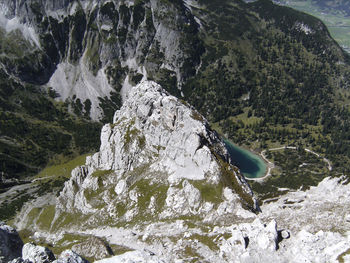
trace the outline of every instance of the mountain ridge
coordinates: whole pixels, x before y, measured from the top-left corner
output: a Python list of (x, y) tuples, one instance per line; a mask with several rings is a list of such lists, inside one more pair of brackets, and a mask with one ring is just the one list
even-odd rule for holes
[[(295, 191), (282, 196), (277, 202), (263, 204), (261, 213), (255, 214), (245, 207), (245, 198), (233, 187), (217, 183), (217, 177), (226, 176), (215, 169), (223, 165), (217, 156), (229, 162), (226, 150), (217, 135), (209, 129), (207, 122), (193, 108), (170, 95), (154, 82), (145, 81), (131, 89), (129, 98), (114, 116), (114, 126), (107, 123), (101, 131), (101, 151), (86, 159), (86, 164), (76, 168), (58, 196), (49, 201), (46, 195), (28, 203), (14, 221), (19, 230), (33, 228), (34, 233), (26, 233), (30, 240), (44, 244), (51, 244), (51, 248), (59, 254), (63, 251), (58, 262), (74, 257), (79, 263), (84, 261), (75, 253), (79, 250), (82, 256), (90, 255), (91, 260), (102, 260), (96, 262), (112, 262), (126, 260), (142, 260), (148, 262), (174, 262), (191, 258), (197, 261), (206, 260), (210, 262), (249, 262), (253, 259), (259, 262), (273, 259), (282, 262), (299, 262), (303, 260), (326, 262), (347, 258), (347, 250), (350, 245), (348, 237), (339, 233), (350, 225), (349, 217), (337, 212), (331, 220), (328, 214), (335, 209), (342, 211), (348, 207), (350, 196), (345, 178), (326, 178), (317, 186), (305, 191)], [(213, 164), (206, 166), (208, 174), (196, 173), (192, 176), (181, 174), (171, 177), (176, 172), (166, 159), (167, 155), (183, 150), (180, 168), (186, 159), (196, 164), (200, 158), (196, 158), (195, 148), (206, 161), (205, 152), (210, 152)], [(166, 141), (180, 131), (189, 139), (193, 134), (199, 138), (189, 148), (187, 140), (175, 140), (178, 146), (170, 149), (153, 147), (158, 138), (151, 131), (158, 126), (163, 133), (160, 139)], [(55, 262), (51, 251), (41, 246), (25, 242), (22, 257), (36, 263), (39, 255), (52, 258), (47, 262)], [(105, 253), (106, 246), (118, 250), (122, 246), (124, 254), (114, 256), (110, 253)], [(230, 171), (232, 181), (240, 177), (238, 170), (233, 167)], [(241, 189), (245, 189), (252, 199), (249, 188), (242, 176)], [(319, 210), (317, 224), (312, 222), (314, 214), (305, 212)], [(154, 166), (141, 167), (147, 157), (153, 161)], [(324, 205), (322, 193), (329, 193), (328, 204)], [(16, 232), (11, 228), (0, 223), (0, 234), (2, 228)], [(15, 249), (12, 258), (17, 257), (20, 249)], [(118, 158), (120, 153), (132, 161)], [(7, 246), (6, 242), (0, 245), (0, 260), (2, 247)], [(291, 220), (295, 213), (299, 214), (297, 220)], [(158, 158), (162, 164), (160, 171), (157, 162)], [(96, 240), (92, 247), (88, 240)], [(123, 122), (128, 123), (130, 128), (124, 127)], [(95, 250), (95, 255), (91, 256), (91, 249)], [(23, 262), (18, 257), (14, 262)], [(155, 156), (154, 151), (158, 151), (159, 155)], [(65, 250), (70, 247), (74, 252)], [(131, 132), (137, 128), (139, 132)], [(144, 136), (145, 140), (138, 140)]]
[[(123, 98), (130, 87), (145, 79), (154, 80), (174, 95), (184, 99), (194, 106), (236, 143), (248, 145), (258, 139), (259, 143), (253, 148), (266, 148), (265, 143), (284, 142), (286, 135), (282, 140), (273, 132), (282, 130), (298, 144), (315, 147), (316, 151), (326, 154), (335, 164), (335, 170), (340, 171), (342, 166), (347, 170), (346, 153), (349, 149), (345, 131), (348, 124), (348, 110), (343, 111), (340, 103), (346, 104), (349, 69), (346, 56), (331, 38), (321, 22), (299, 12), (273, 5), (269, 0), (249, 4), (239, 1), (220, 1), (215, 4), (208, 1), (191, 2), (141, 1), (124, 3), (119, 1), (106, 2), (80, 1), (55, 3), (51, 2), (19, 1), (14, 2), (3, 0), (1, 6), (4, 13), (2, 25), (10, 25), (4, 35), (7, 48), (3, 51), (12, 56), (3, 56), (3, 69), (19, 82), (26, 74), (36, 76), (29, 82), (39, 84), (48, 83), (40, 87), (56, 100), (63, 100), (69, 112), (85, 119), (99, 119), (103, 123), (110, 122), (115, 111), (121, 107)], [(244, 122), (244, 127), (230, 121), (243, 113), (258, 118), (257, 127), (250, 129)], [(21, 41), (13, 43), (14, 32), (25, 32)], [(325, 116), (332, 115), (337, 125), (331, 125)], [(280, 127), (285, 125), (298, 127), (294, 132)], [(310, 130), (309, 125), (315, 126), (315, 135)], [(15, 46), (23, 53), (18, 53), (10, 46)], [(339, 146), (339, 137), (345, 142)], [(266, 122), (271, 129), (266, 131)], [(171, 6), (173, 10), (165, 15)], [(238, 129), (239, 133), (232, 133)], [(337, 126), (341, 129), (332, 129)]]
[[(1, 169), (13, 176), (33, 174), (50, 160), (94, 150), (98, 145), (96, 133), (102, 123), (107, 123), (102, 130), (100, 152), (88, 157), (85, 164), (74, 169), (70, 178), (54, 176), (24, 185), (19, 206), (15, 201), (14, 222), (27, 239), (55, 244), (57, 251), (74, 246), (86, 251), (94, 241), (84, 242), (86, 238), (113, 241), (117, 251), (137, 250), (126, 255), (132, 257), (153, 255), (170, 261), (192, 258), (214, 261), (246, 261), (249, 256), (261, 261), (270, 257), (288, 261), (295, 251), (303, 251), (295, 260), (314, 258), (314, 252), (333, 243), (339, 257), (350, 245), (341, 230), (313, 233), (309, 216), (299, 215), (305, 224), (301, 227), (286, 223), (289, 214), (280, 212), (284, 206), (292, 214), (299, 206), (319, 205), (321, 201), (313, 196), (309, 199), (296, 189), (318, 184), (317, 190), (308, 192), (314, 196), (330, 185), (328, 192), (335, 191), (346, 199), (346, 186), (336, 179), (323, 179), (329, 176), (346, 176), (349, 169), (349, 68), (348, 57), (330, 37), (327, 30), (319, 20), (288, 8), (279, 7), (265, 0), (250, 4), (239, 1), (169, 1), (165, 0), (125, 1), (3, 1), (1, 6), (6, 15), (0, 17), (2, 43), (0, 60), (2, 69), (1, 110), (1, 151), (5, 157)], [(284, 191), (298, 192), (287, 196), (257, 215), (258, 207), (254, 194), (237, 167), (232, 166), (221, 140), (209, 127), (208, 121), (215, 124), (231, 140), (257, 150), (288, 145), (295, 147), (294, 156), (286, 150), (281, 155), (286, 158), (282, 172), (275, 171), (260, 185), (253, 184), (253, 190), (265, 198), (270, 194), (281, 196)], [(330, 160), (334, 169), (322, 173), (294, 168), (305, 146)], [(9, 165), (11, 159), (24, 160), (28, 170), (17, 170)], [(327, 224), (326, 216), (333, 209), (325, 205), (321, 218)], [(345, 207), (337, 196), (331, 201), (340, 210)], [(322, 251), (321, 260), (334, 260), (328, 251)], [(336, 221), (348, 226), (348, 221), (337, 212)], [(283, 228), (277, 228), (276, 218), (280, 218)], [(42, 38), (29, 34), (35, 31), (41, 33)], [(26, 233), (26, 229), (34, 229), (35, 233)], [(275, 217), (269, 209), (278, 210)]]

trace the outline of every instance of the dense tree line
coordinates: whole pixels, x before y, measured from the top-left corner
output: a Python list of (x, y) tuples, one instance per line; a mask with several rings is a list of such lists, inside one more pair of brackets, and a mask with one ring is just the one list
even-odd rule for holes
[[(10, 78), (4, 71), (0, 70), (0, 172), (5, 174), (9, 178), (15, 177), (20, 178), (30, 176), (36, 173), (44, 167), (51, 161), (56, 162), (63, 159), (68, 158), (87, 152), (97, 150), (99, 146), (99, 136), (101, 124), (92, 122), (81, 117), (74, 116), (68, 111), (69, 104), (54, 101), (52, 91), (46, 91), (36, 86), (30, 85), (22, 84)], [(89, 102), (84, 107), (88, 107)]]
[[(198, 75), (187, 82), (184, 88), (185, 97), (213, 123), (218, 123), (224, 133), (237, 143), (249, 145), (258, 139), (261, 148), (267, 148), (271, 143), (304, 145), (310, 147), (324, 154), (334, 162), (338, 172), (350, 171), (350, 161), (349, 157), (350, 143), (349, 137), (350, 123), (348, 79), (350, 70), (348, 57), (330, 37), (326, 28), (319, 20), (285, 7), (277, 7), (269, 1), (262, 0), (250, 5), (248, 12), (245, 5), (225, 6), (225, 13), (213, 8), (214, 12), (220, 13), (220, 21), (207, 21), (208, 31), (215, 27), (218, 38), (216, 41), (206, 35), (202, 37), (206, 45), (206, 52)], [(221, 33), (231, 30), (234, 32), (236, 27), (240, 27), (242, 32), (239, 36), (226, 34), (222, 37)], [(307, 26), (314, 33), (307, 33), (300, 25)]]

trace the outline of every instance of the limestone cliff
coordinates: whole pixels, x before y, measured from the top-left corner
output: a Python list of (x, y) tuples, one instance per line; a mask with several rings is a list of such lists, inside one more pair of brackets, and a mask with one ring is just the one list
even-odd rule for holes
[(113, 224), (125, 222), (144, 223), (169, 218), (173, 219), (182, 216), (198, 217), (211, 222), (230, 211), (231, 217), (242, 211), (242, 203), (245, 208), (255, 210), (255, 205), (251, 190), (238, 169), (230, 164), (230, 158), (223, 143), (215, 132), (211, 130), (206, 120), (195, 110), (169, 94), (154, 82), (145, 81), (132, 89), (127, 99), (120, 110), (115, 113), (113, 124), (107, 124), (102, 128), (101, 137), (101, 146), (99, 152), (87, 158), (86, 165), (76, 168), (72, 173), (72, 178), (66, 184), (57, 201), (57, 216), (66, 213), (78, 213), (84, 216), (89, 215), (86, 226), (90, 224), (95, 225), (107, 220)]

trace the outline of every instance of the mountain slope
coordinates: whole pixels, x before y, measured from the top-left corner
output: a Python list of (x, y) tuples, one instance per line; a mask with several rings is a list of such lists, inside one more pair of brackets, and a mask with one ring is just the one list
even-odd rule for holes
[[(339, 211), (330, 220), (329, 215), (333, 209), (345, 212), (349, 205), (348, 184), (341, 180), (328, 178), (306, 192), (298, 191), (285, 195), (276, 203), (263, 204), (264, 210), (258, 214), (250, 212), (254, 199), (248, 186), (236, 167), (232, 166), (223, 143), (201, 115), (187, 104), (170, 95), (154, 82), (145, 81), (130, 90), (130, 96), (116, 113), (112, 124), (107, 124), (102, 128), (100, 151), (87, 158), (86, 164), (73, 170), (71, 177), (57, 197), (40, 197), (26, 204), (14, 221), (21, 234), (25, 233), (27, 239), (50, 245), (56, 254), (68, 248), (93, 260), (105, 258), (100, 262), (113, 262), (139, 260), (158, 262), (176, 262), (183, 260), (218, 262), (265, 262), (273, 259), (279, 262), (293, 262), (308, 261), (327, 262), (346, 257), (350, 245), (348, 237), (340, 234), (350, 223)], [(313, 222), (314, 214), (307, 213), (319, 208), (318, 223)], [(330, 197), (326, 206), (321, 193), (328, 193)], [(283, 228), (278, 228), (275, 218), (279, 220)], [(298, 213), (298, 219), (292, 218), (294, 213)], [(105, 253), (107, 247), (111, 252)], [(114, 254), (121, 254), (110, 258)]]
[[(79, 99), (82, 104), (89, 99), (92, 105), (91, 117), (96, 120), (103, 118), (101, 111), (105, 111), (105, 100), (112, 100), (109, 104), (116, 109), (120, 106), (119, 92), (125, 82), (137, 82), (146, 77), (158, 80), (170, 78), (175, 78), (175, 84), (181, 85), (186, 78), (194, 73), (187, 65), (195, 66), (199, 64), (200, 46), (196, 37), (197, 26), (190, 13), (180, 4), (161, 1), (135, 1), (135, 3), (124, 3), (124, 1), (84, 1), (62, 2), (57, 4), (53, 1), (13, 1), (1, 0), (7, 24), (14, 20), (25, 24), (24, 29), (33, 31), (36, 49), (48, 58), (44, 61), (38, 62), (39, 66), (45, 69), (36, 77), (44, 80), (29, 79), (31, 83), (42, 84), (46, 83), (58, 92), (62, 100), (69, 98)], [(20, 69), (14, 70), (4, 63), (8, 71), (25, 81), (28, 81)]]
[[(170, 95), (156, 83), (145, 81), (130, 90), (130, 96), (116, 113), (112, 124), (107, 124), (102, 128), (100, 152), (86, 158), (86, 164), (74, 169), (70, 178), (57, 198), (40, 197), (25, 204), (15, 222), (19, 229), (29, 229), (41, 232), (44, 238), (47, 234), (57, 237), (64, 233), (78, 234), (84, 232), (95, 231), (106, 226), (115, 228), (119, 231), (133, 231), (137, 229), (145, 231), (152, 225), (167, 224), (177, 224), (178, 220), (186, 219), (189, 224), (221, 225), (240, 221), (253, 215), (250, 211), (259, 211), (255, 200), (249, 187), (244, 178), (232, 164), (224, 144), (215, 132), (211, 130), (206, 120), (197, 111)], [(149, 237), (151, 243), (153, 238)]]
[[(200, 210), (207, 209), (205, 214), (209, 221), (215, 220), (215, 216), (208, 214), (212, 209), (218, 209), (224, 191), (235, 191), (243, 206), (252, 210), (256, 209), (250, 188), (235, 166), (230, 165), (230, 158), (224, 145), (215, 132), (210, 129), (205, 119), (197, 112), (168, 94), (157, 84), (153, 82), (143, 82), (131, 90), (130, 97), (116, 113), (112, 124), (107, 124), (102, 128), (100, 152), (86, 158), (86, 165), (74, 169), (71, 179), (66, 184), (56, 202), (56, 214), (50, 228), (57, 230), (73, 225), (80, 220), (66, 221), (70, 214), (91, 218), (85, 227), (96, 224), (101, 225), (106, 221), (115, 224), (145, 223), (146, 218), (152, 221), (183, 216), (197, 216), (202, 217)], [(233, 200), (231, 206), (238, 206)], [(187, 200), (183, 204), (181, 200)], [(31, 212), (25, 209), (26, 213)], [(24, 221), (29, 220), (24, 217)]]
[[(66, 1), (58, 3), (54, 1), (15, 1), (1, 0), (2, 20), (3, 54), (0, 59), (3, 70), (18, 82), (40, 85), (41, 90), (48, 90), (57, 101), (65, 101), (67, 108), (81, 118), (99, 120), (103, 122), (110, 121), (115, 111), (127, 97), (131, 86), (145, 79), (155, 80), (171, 93), (188, 101), (234, 142), (259, 150), (289, 144), (310, 148), (324, 155), (334, 163), (333, 174), (338, 175), (349, 171), (349, 92), (348, 88), (349, 58), (331, 38), (326, 28), (319, 20), (288, 8), (274, 5), (271, 1), (263, 0), (248, 4), (241, 1), (168, 1), (153, 0), (137, 1)], [(287, 186), (279, 176), (273, 184), (275, 188)], [(317, 184), (323, 177), (312, 177), (306, 184)], [(32, 148), (20, 150), (30, 155)], [(30, 160), (29, 165), (37, 167), (36, 161)], [(301, 180), (293, 186), (297, 188), (303, 184)]]
[[(270, 1), (263, 0), (248, 4), (238, 1), (221, 1), (214, 3), (203, 1), (204, 7), (192, 8), (193, 14), (203, 17), (201, 31), (201, 35), (206, 51), (202, 58), (202, 63), (197, 75), (188, 81), (183, 90), (186, 99), (202, 113), (233, 141), (255, 149), (292, 145), (303, 147), (307, 146), (327, 156), (335, 165), (334, 173), (346, 173), (349, 168), (349, 142), (347, 130), (349, 125), (348, 82), (349, 71), (348, 56), (330, 36), (328, 30), (320, 20), (289, 8), (275, 5)], [(289, 187), (277, 177), (277, 182), (267, 182), (280, 187)], [(303, 184), (302, 180), (293, 187), (298, 188)], [(322, 177), (312, 179), (316, 184)]]
[(290, 1), (280, 0), (278, 1), (273, 1), (277, 3), (277, 4), (289, 6), (293, 8), (309, 14), (319, 18), (326, 24), (329, 29), (332, 36), (342, 47), (345, 50), (349, 53), (350, 51), (350, 40), (348, 32), (349, 32), (350, 20), (350, 5), (348, 1), (327, 1), (319, 0), (297, 1)]
[(14, 178), (21, 179), (25, 179), (37, 173), (46, 166), (49, 161), (55, 159), (56, 163), (94, 149), (97, 149), (99, 144), (97, 135), (101, 126), (100, 124), (77, 118), (68, 112), (68, 105), (55, 102), (46, 92), (30, 84), (23, 84), (10, 77), (2, 70), (0, 70), (0, 139), (0, 170), (3, 176), (8, 179)]

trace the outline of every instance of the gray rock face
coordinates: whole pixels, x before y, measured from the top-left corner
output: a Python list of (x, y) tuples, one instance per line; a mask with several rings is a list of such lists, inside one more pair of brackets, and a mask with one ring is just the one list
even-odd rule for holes
[(145, 164), (150, 164), (151, 171), (165, 172), (170, 175), (166, 178), (170, 183), (177, 183), (178, 179), (207, 180), (216, 184), (219, 182), (220, 166), (213, 153), (214, 149), (224, 161), (229, 162), (227, 151), (215, 132), (210, 129), (206, 121), (198, 112), (183, 104), (176, 98), (165, 92), (160, 86), (153, 82), (144, 82), (131, 90), (129, 99), (124, 104), (120, 110), (116, 112), (112, 125), (108, 124), (103, 127), (101, 134), (101, 143), (100, 152), (87, 159), (87, 165), (93, 169), (108, 170), (114, 170), (121, 174)]
[(49, 263), (55, 260), (55, 257), (51, 250), (45, 247), (35, 245), (31, 243), (27, 243), (23, 246), (22, 255), (23, 260), (28, 261), (34, 263)]
[[(242, 203), (253, 208), (254, 202), (251, 191), (247, 183), (234, 166), (230, 165), (230, 159), (224, 144), (215, 132), (211, 130), (206, 120), (196, 111), (176, 98), (170, 95), (154, 82), (145, 81), (131, 89), (129, 98), (125, 101), (121, 109), (115, 113), (113, 124), (106, 124), (102, 129), (100, 152), (87, 157), (85, 166), (78, 167), (73, 170), (71, 179), (67, 182), (58, 199), (56, 206), (57, 212), (56, 221), (63, 213), (75, 213), (89, 215), (86, 224), (95, 224), (105, 220), (113, 222), (129, 222), (135, 220), (142, 221), (143, 216), (154, 220), (184, 216), (197, 215), (204, 218), (209, 222), (217, 220), (218, 216), (229, 216), (229, 214), (242, 214)], [(201, 189), (213, 189), (211, 195)], [(234, 189), (243, 189), (237, 194)]]
[(72, 250), (76, 253), (85, 257), (89, 258), (102, 259), (113, 255), (112, 249), (101, 239), (96, 237), (91, 237), (82, 243), (78, 243), (80, 244), (73, 245)]
[(8, 263), (33, 263), (31, 261), (27, 260), (23, 260), (23, 258), (17, 258), (13, 260)]
[(7, 225), (3, 222), (0, 222), (0, 263), (6, 263), (21, 256), (21, 251), (23, 246), (23, 242), (15, 229)]
[(23, 248), (23, 257), (19, 257), (10, 261), (5, 261), (3, 262), (16, 263), (90, 263), (76, 253), (69, 249), (62, 252), (58, 259), (56, 260), (52, 252), (48, 248), (40, 246), (30, 243), (26, 243)]
[[(72, 1), (0, 0), (0, 6), (1, 14), (0, 25), (8, 31), (19, 29), (31, 45), (35, 55), (28, 55), (28, 61), (39, 61), (32, 64), (18, 66), (17, 60), (4, 64), (10, 72), (21, 79), (32, 83), (43, 84), (49, 82), (48, 86), (54, 88), (61, 96), (62, 101), (68, 98), (80, 99), (81, 103), (88, 99), (92, 102), (91, 115), (95, 120), (101, 117), (101, 111), (94, 111), (100, 107), (98, 98), (109, 98), (112, 91), (114, 107), (118, 107), (120, 102), (115, 99), (117, 94), (123, 86), (123, 93), (127, 93), (125, 89), (144, 78), (150, 77), (155, 80), (166, 79), (175, 77), (180, 88), (185, 79), (194, 74), (193, 69), (200, 64), (201, 44), (196, 35), (199, 27), (194, 18), (183, 3), (164, 2), (159, 0), (145, 1), (125, 1), (111, 0), (95, 1), (90, 0), (78, 1)], [(189, 63), (192, 69), (185, 67)], [(189, 51), (197, 48), (196, 52)]]
[(73, 251), (68, 249), (68, 250), (63, 251), (60, 256), (57, 260), (53, 261), (53, 263), (88, 263), (90, 262), (84, 259), (76, 253)]
[[(240, 224), (236, 226), (232, 226), (232, 236), (228, 239), (223, 241), (220, 248), (220, 252), (222, 257), (232, 260), (232, 262), (241, 262), (247, 259), (247, 254), (253, 258), (257, 258), (261, 255), (273, 257), (274, 253), (278, 248), (278, 234), (276, 221), (272, 220), (269, 224), (265, 225), (257, 218), (254, 222), (247, 224), (249, 223)], [(265, 262), (263, 261), (255, 261), (258, 262)]]

